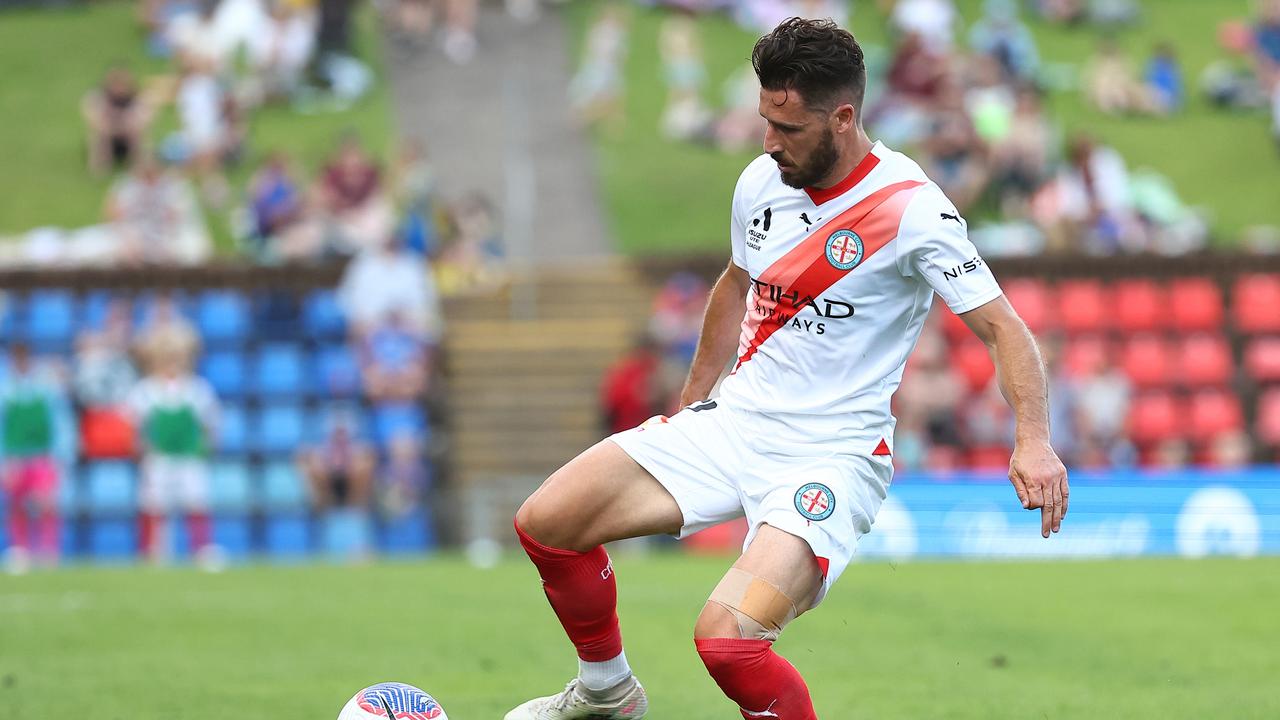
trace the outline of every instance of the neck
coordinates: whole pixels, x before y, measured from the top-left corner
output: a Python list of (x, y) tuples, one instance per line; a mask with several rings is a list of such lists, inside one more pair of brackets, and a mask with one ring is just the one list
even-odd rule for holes
[(839, 160), (822, 180), (811, 186), (818, 189), (829, 189), (844, 180), (866, 157), (870, 152), (874, 143), (870, 140), (860, 123), (851, 138), (846, 142)]

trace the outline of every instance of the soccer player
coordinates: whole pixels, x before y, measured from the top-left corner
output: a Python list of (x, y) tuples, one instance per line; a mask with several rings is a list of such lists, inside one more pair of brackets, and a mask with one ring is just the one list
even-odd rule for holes
[[(578, 652), (580, 672), (560, 694), (527, 702), (506, 715), (507, 720), (635, 719), (645, 716), (648, 700), (627, 663), (617, 620), (615, 576), (603, 542), (666, 532), (681, 537), (745, 513), (750, 529), (743, 553), (712, 592), (694, 627), (695, 647), (712, 678), (746, 718), (815, 719), (807, 685), (794, 667), (771, 649), (786, 624), (818, 605), (850, 561), (860, 536), (868, 532), (890, 486), (894, 421), (889, 404), (937, 292), (986, 345), (998, 370), (1000, 388), (1016, 414), (1016, 440), (1008, 474), (1023, 508), (1040, 510), (1043, 537), (1058, 531), (1067, 509), (1067, 473), (1050, 445), (1045, 372), (1036, 344), (969, 240), (957, 210), (911, 159), (867, 138), (859, 120), (866, 80), (862, 51), (851, 35), (830, 22), (789, 19), (758, 41), (751, 57), (761, 85), (759, 111), (767, 122), (764, 151), (741, 175), (732, 199), (731, 260), (711, 292), (700, 340), (681, 399), (683, 411), (602, 440), (552, 475), (523, 505), (515, 518), (518, 537), (540, 574), (548, 600)], [(736, 349), (736, 360), (716, 399), (706, 399)]]

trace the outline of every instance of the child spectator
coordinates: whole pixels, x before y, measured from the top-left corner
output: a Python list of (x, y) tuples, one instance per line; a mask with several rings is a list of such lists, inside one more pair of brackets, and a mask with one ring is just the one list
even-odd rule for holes
[(1163, 114), (1171, 114), (1180, 110), (1183, 106), (1184, 98), (1183, 75), (1172, 45), (1165, 42), (1156, 47), (1152, 57), (1148, 62), (1145, 74), (1145, 82), (1156, 109)]
[(607, 370), (600, 390), (600, 405), (606, 431), (611, 434), (637, 427), (654, 416), (664, 414), (667, 404), (664, 399), (670, 394), (660, 386), (662, 358), (659, 346), (650, 337), (646, 336), (635, 343), (634, 347)]
[(137, 157), (154, 112), (139, 90), (135, 78), (129, 70), (118, 65), (108, 70), (100, 85), (89, 92), (82, 101), (81, 110), (87, 129), (87, 154), (89, 170), (95, 174), (102, 174), (110, 169), (128, 167)]
[(702, 89), (706, 82), (706, 69), (696, 19), (689, 13), (679, 13), (670, 16), (662, 24), (659, 37), (660, 54), (664, 67), (667, 90), (666, 104), (661, 119), (661, 128), (664, 135), (670, 139), (687, 140), (703, 138), (709, 130), (712, 117), (702, 97)]
[[(10, 345), (10, 375), (0, 387), (0, 481), (7, 496), (8, 531), (11, 544), (5, 555), (6, 570), (16, 574), (25, 573), (33, 558), (43, 564), (56, 564), (60, 545), (58, 507), (59, 461), (70, 455), (72, 448), (70, 412), (64, 390), (56, 376), (35, 366), (28, 347), (20, 343)], [(29, 528), (29, 511), (35, 511), (37, 532), (34, 543)]]
[(137, 374), (128, 352), (131, 323), (131, 306), (117, 297), (110, 302), (102, 327), (82, 334), (77, 343), (73, 380), (76, 399), (82, 410), (80, 428), (82, 453), (91, 458), (126, 458), (134, 455), (134, 434), (125, 406), (129, 394), (137, 381)]
[(168, 514), (177, 508), (185, 512), (189, 542), (198, 563), (204, 569), (217, 570), (223, 562), (223, 552), (213, 543), (209, 507), (209, 471), (207, 457), (217, 420), (218, 402), (212, 389), (206, 381), (190, 372), (191, 356), (178, 344), (156, 343), (150, 347), (146, 359), (148, 374), (134, 388), (128, 399), (128, 407), (135, 424), (139, 429), (143, 448), (139, 492), (140, 514), (140, 545), (143, 553), (153, 562), (164, 562), (170, 555), (170, 544), (164, 534)]
[(1086, 92), (1089, 99), (1097, 109), (1108, 114), (1150, 114), (1156, 111), (1156, 103), (1148, 87), (1137, 79), (1133, 66), (1115, 41), (1109, 39), (1102, 42), (1092, 59), (1087, 73)]
[(573, 111), (585, 125), (592, 125), (608, 119), (621, 119), (623, 82), (622, 68), (627, 48), (627, 9), (620, 3), (614, 2), (605, 6), (587, 33), (581, 64), (570, 85), (569, 92)]

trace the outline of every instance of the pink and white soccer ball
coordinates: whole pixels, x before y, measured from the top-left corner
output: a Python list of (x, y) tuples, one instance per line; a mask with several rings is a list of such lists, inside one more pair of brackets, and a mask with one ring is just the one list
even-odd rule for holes
[(444, 710), (437, 701), (421, 689), (407, 684), (395, 682), (388, 682), (371, 686), (360, 691), (346, 704), (340, 713), (337, 720), (448, 720)]

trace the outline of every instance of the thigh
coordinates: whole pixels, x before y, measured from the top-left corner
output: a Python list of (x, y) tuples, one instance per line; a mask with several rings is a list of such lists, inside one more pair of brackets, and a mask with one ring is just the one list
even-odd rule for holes
[(677, 532), (683, 523), (680, 508), (666, 488), (615, 443), (605, 440), (582, 453), (552, 475), (525, 502), (516, 517), (522, 530), (539, 542), (557, 548), (584, 552), (603, 543), (626, 538)]
[(209, 487), (207, 465), (203, 460), (191, 459), (185, 459), (177, 463), (175, 475), (179, 482), (178, 491), (181, 495), (181, 501), (183, 509), (190, 512), (203, 512), (207, 510), (209, 505)]

